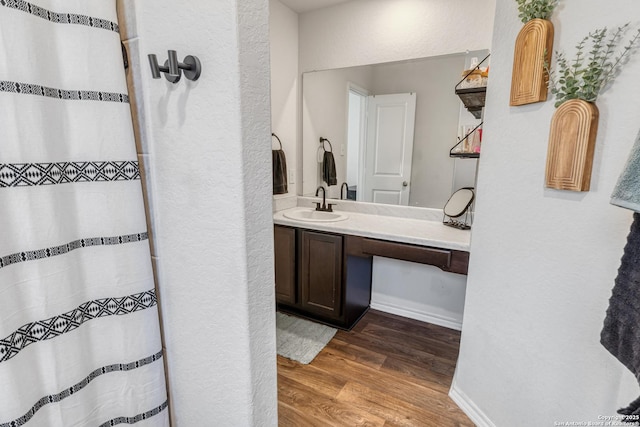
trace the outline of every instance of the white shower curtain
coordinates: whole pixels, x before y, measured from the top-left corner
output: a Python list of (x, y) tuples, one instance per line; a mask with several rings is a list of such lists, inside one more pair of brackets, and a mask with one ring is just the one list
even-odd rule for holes
[(115, 0), (0, 0), (0, 426), (109, 426), (135, 423), (141, 426), (169, 426), (161, 339), (138, 165), (117, 22)]

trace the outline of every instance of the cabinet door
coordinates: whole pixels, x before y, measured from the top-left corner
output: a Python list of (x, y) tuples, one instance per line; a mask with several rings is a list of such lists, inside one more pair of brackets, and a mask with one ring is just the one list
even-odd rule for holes
[(295, 245), (295, 229), (281, 226), (274, 226), (275, 274), (275, 280), (276, 302), (293, 305), (296, 303)]
[(342, 292), (342, 236), (319, 233), (308, 231), (301, 231), (301, 264), (300, 268), (301, 282), (301, 305), (304, 310), (331, 318), (339, 318), (341, 314)]

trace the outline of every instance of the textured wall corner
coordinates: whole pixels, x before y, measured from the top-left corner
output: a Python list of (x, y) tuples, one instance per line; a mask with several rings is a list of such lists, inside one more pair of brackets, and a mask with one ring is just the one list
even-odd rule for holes
[[(609, 197), (637, 134), (640, 106), (629, 99), (628, 94), (640, 92), (640, 58), (632, 59), (609, 90), (598, 101), (600, 118), (590, 193), (577, 193), (545, 189), (545, 166), (550, 122), (555, 109), (552, 101), (515, 107), (509, 107), (510, 85), (515, 38), (522, 25), (517, 16), (517, 4), (512, 0), (498, 0), (492, 49), (491, 76), (487, 94), (482, 154), (478, 178), (476, 212), (472, 235), (471, 252), (460, 356), (455, 380), (457, 389), (496, 426), (538, 427), (560, 421), (597, 421), (598, 415), (610, 415), (637, 395), (637, 382), (599, 343), (600, 332), (631, 219), (630, 212), (609, 205)], [(570, 50), (590, 30), (606, 25), (617, 25), (640, 13), (640, 3), (629, 0), (617, 2), (615, 8), (602, 8), (602, 3), (595, 0), (563, 3), (552, 18), (556, 27), (555, 49)]]
[[(213, 3), (163, 0), (135, 0), (136, 24), (140, 78), (139, 92), (145, 116), (141, 144), (152, 179), (152, 208), (159, 290), (161, 295), (173, 421), (174, 425), (275, 425), (277, 421), (272, 231), (271, 215), (272, 207), (270, 168), (268, 18), (267, 1), (224, 0)], [(203, 67), (201, 78), (194, 82), (184, 79), (176, 84), (152, 79), (147, 64), (147, 55), (154, 52), (162, 62), (168, 49), (176, 50), (180, 59), (187, 55), (198, 55)]]

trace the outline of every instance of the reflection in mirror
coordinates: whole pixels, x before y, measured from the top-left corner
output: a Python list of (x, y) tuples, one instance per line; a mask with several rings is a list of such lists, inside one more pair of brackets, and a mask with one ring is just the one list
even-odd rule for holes
[[(463, 70), (469, 65), (472, 57), (484, 57), (487, 51), (475, 51), (406, 61), (304, 73), (302, 96), (302, 158), (303, 178), (302, 195), (312, 196), (319, 185), (327, 187), (327, 197), (340, 198), (348, 194), (350, 198), (360, 201), (416, 206), (442, 209), (454, 189), (474, 186), (476, 159), (454, 159), (449, 157), (449, 149), (456, 143), (461, 127), (481, 123), (464, 109), (454, 90)], [(319, 142), (320, 136), (329, 139), (332, 143), (338, 185), (327, 186), (322, 177), (323, 146)], [(344, 182), (349, 191), (341, 191)]]

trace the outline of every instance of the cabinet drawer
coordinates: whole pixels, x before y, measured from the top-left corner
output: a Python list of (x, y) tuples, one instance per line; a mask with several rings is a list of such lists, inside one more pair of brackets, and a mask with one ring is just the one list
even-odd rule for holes
[(354, 252), (359, 252), (365, 254), (390, 258), (436, 266), (444, 271), (466, 275), (468, 270), (469, 253), (462, 251), (427, 247), (395, 242), (366, 238), (360, 238), (360, 241), (349, 242), (348, 249)]
[(362, 243), (362, 248), (363, 252), (373, 255), (426, 264), (434, 265), (447, 270), (451, 264), (451, 252), (450, 250), (416, 246), (406, 244), (365, 238)]

